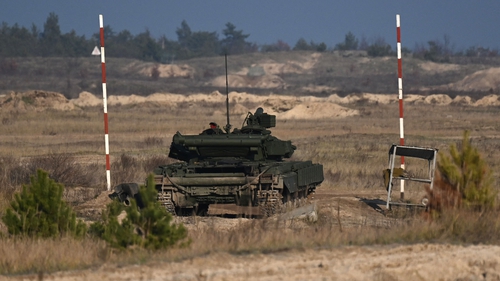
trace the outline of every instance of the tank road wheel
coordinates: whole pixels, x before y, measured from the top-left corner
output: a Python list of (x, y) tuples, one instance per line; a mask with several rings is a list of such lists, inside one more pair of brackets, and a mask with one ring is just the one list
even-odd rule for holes
[(164, 206), (168, 212), (175, 216), (176, 214), (175, 206), (172, 200), (172, 191), (159, 191), (158, 194), (158, 200), (162, 206)]
[(198, 204), (198, 206), (196, 208), (196, 215), (199, 216), (208, 216), (209, 204)]
[(265, 217), (269, 217), (277, 213), (280, 209), (283, 203), (282, 202), (282, 197), (278, 190), (260, 190), (259, 192), (258, 190), (259, 207), (261, 215)]
[(177, 215), (182, 216), (192, 216), (196, 215), (195, 208), (189, 208), (177, 207), (175, 208)]

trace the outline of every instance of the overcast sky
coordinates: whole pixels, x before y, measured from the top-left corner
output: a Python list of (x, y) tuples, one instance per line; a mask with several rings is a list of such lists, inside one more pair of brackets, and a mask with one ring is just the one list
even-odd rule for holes
[(87, 0), (83, 1), (71, 0), (4, 0), (0, 12), (0, 20), (11, 26), (15, 24), (29, 28), (34, 24), (41, 30), (50, 12), (58, 14), (60, 27), (64, 34), (74, 29), (78, 35), (84, 35), (88, 38), (99, 31), (98, 14), (103, 15), (105, 25), (109, 25), (116, 32), (127, 30), (136, 35), (148, 29), (154, 38), (158, 38), (163, 35), (172, 40), (178, 40), (175, 31), (185, 19), (192, 31), (202, 31), (217, 32), (222, 40), (222, 31), (228, 21), (234, 24), (238, 30), (250, 35), (247, 40), (261, 45), (274, 43), (278, 40), (286, 41), (292, 48), (300, 37), (318, 43), (325, 42), (329, 48), (343, 41), (346, 33), (350, 31), (360, 40), (362, 36), (370, 41), (382, 36), (395, 50), (396, 40), (396, 13), (401, 15), (402, 46), (412, 49), (418, 44), (433, 40), (442, 40), (445, 35), (449, 37), (455, 51), (464, 50), (471, 46), (482, 46), (496, 49), (500, 47), (500, 0), (494, 0), (309, 0), (305, 1), (291, 0), (149, 0), (136, 1), (128, 0), (113, 1), (99, 0)]

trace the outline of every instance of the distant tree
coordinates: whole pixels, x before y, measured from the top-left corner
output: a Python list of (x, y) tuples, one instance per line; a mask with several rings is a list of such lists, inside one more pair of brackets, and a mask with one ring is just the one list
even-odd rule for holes
[(118, 33), (119, 34), (109, 36), (108, 38), (112, 38), (113, 41), (118, 44), (125, 44), (129, 43), (133, 40), (134, 36), (128, 30), (124, 30)]
[(146, 31), (135, 36), (133, 40), (133, 44), (136, 48), (140, 50), (140, 59), (147, 61), (154, 61), (159, 62), (161, 58), (161, 48), (159, 44), (151, 36), (149, 30)]
[(310, 45), (304, 38), (300, 38), (297, 42), (293, 48), (293, 50), (313, 50), (313, 46)]
[(417, 44), (414, 50), (414, 57), (435, 62), (450, 62), (450, 57), (454, 55), (453, 52), (453, 46), (451, 43), (450, 37), (447, 35), (443, 35), (443, 41), (438, 39), (434, 40), (427, 41), (427, 47), (423, 44)]
[(158, 43), (161, 47), (161, 57), (160, 62), (163, 63), (174, 63), (175, 59), (180, 57), (182, 58), (183, 57), (179, 56), (181, 52), (181, 47), (178, 41), (170, 40), (164, 35), (163, 34), (158, 41)]
[(358, 40), (354, 35), (352, 32), (348, 32), (345, 36), (344, 42), (336, 44), (334, 48), (336, 50), (357, 50), (358, 48)]
[(358, 49), (361, 50), (367, 51), (369, 47), (369, 44), (367, 39), (364, 35), (361, 37), (361, 41), (359, 43)]
[(10, 28), (6, 23), (3, 23), (0, 32), (0, 55), (5, 56), (16, 57), (20, 56), (23, 57), (33, 55), (36, 49), (37, 41), (37, 35), (35, 35), (26, 28), (24, 27), (20, 27), (16, 24)]
[(191, 53), (191, 57), (201, 57), (214, 56), (220, 54), (220, 43), (217, 32), (208, 32), (202, 31), (204, 32), (193, 32), (188, 43), (188, 48), (192, 54)]
[(179, 44), (183, 47), (187, 47), (188, 44), (192, 33), (191, 30), (191, 29), (185, 20), (184, 19), (181, 23), (181, 27), (177, 28), (176, 32), (178, 39)]
[(370, 45), (367, 50), (367, 54), (372, 57), (379, 57), (388, 56), (392, 54), (391, 47), (389, 44), (384, 45), (372, 44), (374, 45)]
[(317, 44), (312, 41), (309, 44), (305, 39), (301, 38), (297, 41), (297, 42), (293, 48), (293, 50), (312, 50), (322, 52), (326, 50), (327, 48), (326, 44), (323, 42), (319, 44)]
[[(114, 39), (116, 35), (116, 33), (112, 28), (110, 25), (105, 25), (103, 28), (103, 34), (105, 39)], [(100, 37), (100, 33), (97, 33), (96, 36), (99, 43)]]
[(327, 45), (323, 42), (321, 43), (320, 44), (316, 46), (316, 51), (321, 52), (322, 52), (326, 51), (327, 47)]
[[(105, 42), (107, 49), (106, 54), (114, 57), (118, 57), (137, 58), (141, 57), (141, 53), (140, 46), (134, 42), (134, 37), (129, 30), (123, 30), (116, 34), (112, 32), (109, 37), (105, 37)], [(106, 26), (103, 31), (106, 33)]]
[(223, 34), (225, 38), (221, 40), (222, 52), (229, 54), (241, 54), (251, 50), (251, 44), (245, 41), (251, 35), (247, 34), (243, 34), (243, 30), (237, 30), (234, 24), (228, 22), (225, 29), (223, 30)]
[(471, 46), (465, 52), (465, 56), (470, 57), (494, 57), (498, 56), (499, 52), (499, 50), (497, 49), (492, 49), (488, 48)]
[(61, 42), (67, 56), (75, 57), (78, 56), (85, 56), (89, 54), (89, 50), (93, 47), (89, 41), (85, 39), (85, 36), (78, 36), (74, 30), (69, 33), (65, 34), (61, 36)]
[[(103, 32), (106, 49), (106, 56), (121, 57), (123, 56), (117, 55), (123, 53), (118, 51), (117, 50), (124, 44), (117, 44), (116, 41), (116, 34), (114, 30), (109, 25), (105, 25), (103, 28)], [(100, 46), (101, 43), (100, 32), (92, 34), (90, 45), (92, 49), (95, 46)]]
[(442, 56), (443, 52), (443, 48), (441, 44), (437, 41), (428, 41), (429, 48), (424, 54), (424, 59), (436, 62), (440, 61), (440, 57)]
[(479, 56), (479, 53), (477, 51), (475, 46), (473, 46), (469, 47), (465, 52), (465, 55), (468, 57), (474, 57)]
[(379, 38), (376, 38), (374, 43), (368, 47), (367, 52), (368, 55), (374, 57), (379, 57), (392, 55), (392, 49), (390, 45), (386, 43), (385, 39), (381, 37), (377, 37)]
[(177, 32), (178, 42), (181, 47), (177, 54), (180, 59), (188, 59), (193, 57), (208, 56), (212, 56), (220, 54), (220, 43), (217, 32), (209, 32), (203, 31), (197, 32), (193, 32), (185, 20), (181, 22), (181, 27), (177, 28)]
[(40, 41), (40, 52), (42, 56), (64, 56), (65, 52), (64, 47), (62, 43), (62, 37), (58, 20), (58, 16), (54, 13), (50, 13), (44, 25), (44, 29)]
[(401, 53), (404, 54), (410, 54), (412, 53), (411, 49), (410, 49), (406, 47), (402, 47), (401, 49)]
[(290, 46), (285, 42), (281, 40), (278, 40), (276, 43), (268, 45), (263, 45), (261, 48), (261, 52), (275, 52), (286, 51), (290, 51)]

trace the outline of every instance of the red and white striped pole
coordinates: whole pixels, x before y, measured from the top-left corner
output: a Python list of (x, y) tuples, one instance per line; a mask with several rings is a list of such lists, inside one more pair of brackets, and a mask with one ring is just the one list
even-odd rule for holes
[[(403, 98), (402, 75), (402, 70), (401, 47), (401, 42), (400, 19), (400, 15), (398, 14), (396, 15), (397, 35), (397, 48), (398, 70), (398, 84), (399, 104), (400, 126), (400, 145), (405, 145), (404, 137), (404, 133), (403, 110)], [(404, 198), (404, 180), (400, 180), (400, 185), (401, 189), (400, 194), (402, 201)], [(401, 158), (401, 168), (404, 169), (405, 165), (404, 155)]]
[(105, 46), (104, 41), (104, 32), (103, 21), (103, 17), (100, 13), (99, 17), (100, 31), (101, 58), (102, 82), (103, 101), (104, 115), (105, 142), (106, 164), (106, 168), (107, 190), (109, 191), (111, 190), (110, 173), (110, 163), (109, 148), (108, 125), (107, 101), (106, 78), (105, 55), (104, 46)]

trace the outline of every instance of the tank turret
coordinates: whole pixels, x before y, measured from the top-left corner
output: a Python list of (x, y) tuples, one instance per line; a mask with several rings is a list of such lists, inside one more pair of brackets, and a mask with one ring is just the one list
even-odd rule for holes
[(271, 131), (267, 128), (275, 127), (276, 121), (276, 116), (265, 113), (260, 107), (254, 114), (248, 113), (243, 124), (247, 124), (240, 129), (236, 129), (229, 133), (221, 133), (213, 134), (205, 133), (198, 135), (182, 135), (179, 131), (174, 135), (171, 143), (169, 157), (190, 163), (208, 159), (225, 158), (232, 158), (245, 159), (255, 161), (262, 161), (266, 160), (281, 161), (285, 158), (290, 158), (296, 148), (289, 140), (285, 141), (279, 139), (271, 135)]

